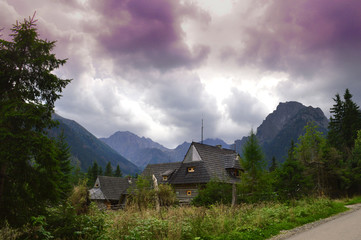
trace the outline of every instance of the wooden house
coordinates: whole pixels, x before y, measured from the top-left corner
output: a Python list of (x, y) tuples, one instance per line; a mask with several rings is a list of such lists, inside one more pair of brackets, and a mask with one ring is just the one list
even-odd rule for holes
[(158, 164), (151, 164), (146, 167), (142, 174), (144, 176), (150, 176), (154, 174), (158, 181), (158, 183), (169, 183), (174, 187), (178, 200), (182, 203), (189, 203), (194, 197), (198, 195), (198, 191), (203, 187), (212, 179), (216, 179), (223, 182), (232, 184), (240, 181), (239, 177), (242, 171), (243, 171), (240, 165), (240, 157), (234, 150), (224, 149), (219, 146), (212, 146), (194, 142), (192, 142), (182, 162)]
[(99, 208), (104, 209), (114, 209), (123, 208), (126, 203), (126, 197), (128, 193), (128, 188), (132, 186), (134, 183), (131, 178), (112, 177), (106, 176), (98, 176), (92, 189), (89, 190), (90, 200), (96, 202)]

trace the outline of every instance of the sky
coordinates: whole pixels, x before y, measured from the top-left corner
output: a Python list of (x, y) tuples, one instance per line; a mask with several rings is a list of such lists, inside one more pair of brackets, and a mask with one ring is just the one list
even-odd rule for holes
[(338, 93), (342, 95), (348, 87), (355, 102), (361, 106), (361, 1), (335, 0), (238, 0), (80, 0), (0, 0), (0, 27), (4, 38), (15, 22), (36, 14), (38, 31), (41, 38), (57, 42), (54, 52), (58, 58), (68, 59), (66, 64), (55, 72), (59, 77), (73, 80), (62, 92), (62, 98), (56, 102), (55, 111), (62, 116), (76, 121), (97, 137), (108, 137), (117, 131), (129, 131), (151, 139), (169, 148), (174, 148), (185, 141), (200, 141), (202, 118), (204, 122), (204, 138), (220, 138), (229, 143), (248, 135), (251, 129), (256, 130), (269, 113), (275, 110), (279, 102), (298, 101), (307, 106), (320, 107), (329, 118), (334, 96)]

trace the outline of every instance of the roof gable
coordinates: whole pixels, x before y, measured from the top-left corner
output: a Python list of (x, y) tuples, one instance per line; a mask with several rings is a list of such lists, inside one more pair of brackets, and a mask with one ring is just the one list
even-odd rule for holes
[(189, 149), (183, 161), (183, 163), (198, 161), (202, 161), (202, 160), (197, 150), (193, 144), (192, 144)]
[[(191, 179), (194, 183), (206, 183), (213, 178), (219, 179), (219, 180), (232, 183), (233, 182), (237, 182), (240, 180), (231, 175), (226, 169), (232, 169), (241, 170), (241, 167), (239, 163), (239, 156), (234, 150), (226, 149), (221, 148), (217, 146), (212, 146), (204, 144), (193, 142), (190, 147), (179, 170), (177, 172), (173, 178), (170, 183), (174, 184), (189, 183)], [(188, 167), (194, 167), (194, 173), (187, 173), (186, 168)]]

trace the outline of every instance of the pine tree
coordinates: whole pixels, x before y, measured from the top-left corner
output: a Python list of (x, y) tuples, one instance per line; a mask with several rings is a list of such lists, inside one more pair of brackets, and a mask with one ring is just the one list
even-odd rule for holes
[(361, 129), (361, 113), (359, 109), (359, 106), (352, 101), (352, 95), (347, 88), (344, 95), (344, 102), (341, 99), (338, 93), (334, 99), (335, 103), (330, 110), (331, 114), (329, 125), (328, 142), (334, 147), (344, 153), (345, 159), (349, 156), (353, 148), (355, 140), (357, 136), (357, 131)]
[(63, 132), (62, 132), (59, 137), (58, 142), (57, 140), (58, 152), (58, 158), (60, 162), (60, 182), (59, 186), (61, 193), (61, 197), (65, 200), (70, 193), (72, 187), (71, 182), (71, 174), (72, 168), (70, 162), (70, 152), (69, 147), (65, 141), (65, 137)]
[(120, 168), (119, 165), (120, 164), (118, 164), (114, 174), (115, 177), (122, 177), (122, 173)]
[(326, 140), (323, 136), (321, 132), (317, 131), (317, 127), (313, 122), (306, 125), (305, 128), (306, 131), (305, 134), (299, 137), (299, 142), (295, 148), (296, 158), (304, 165), (309, 176), (313, 177), (315, 185), (319, 195), (323, 195), (326, 190), (326, 186), (325, 163), (322, 157), (322, 147), (326, 144)]
[[(242, 193), (249, 194), (249, 193), (253, 194), (257, 192), (264, 191), (259, 187), (264, 184), (264, 172), (265, 166), (264, 155), (261, 148), (259, 144), (256, 136), (251, 129), (250, 135), (248, 139), (243, 148), (243, 158), (241, 158), (241, 164), (245, 170), (245, 174), (242, 174), (242, 178), (241, 185), (239, 185), (240, 190)], [(255, 198), (251, 201), (257, 200)]]
[(98, 176), (102, 176), (103, 174), (103, 170), (101, 166), (99, 166), (98, 171)]
[(304, 165), (300, 161), (296, 159), (295, 154), (295, 145), (292, 139), (290, 148), (288, 152), (288, 156), (286, 160), (277, 172), (278, 173), (275, 185), (276, 185), (276, 190), (281, 199), (299, 198), (309, 193), (312, 187), (312, 181), (311, 177), (306, 174)]
[(108, 162), (105, 169), (104, 175), (107, 176), (112, 176), (113, 174), (113, 170), (110, 162)]
[(88, 170), (88, 186), (93, 186), (98, 176), (99, 172), (99, 167), (97, 163), (98, 162), (94, 162), (92, 167), (89, 167)]
[(244, 146), (242, 151), (243, 155), (242, 161), (242, 165), (254, 181), (255, 181), (262, 172), (264, 170), (265, 164), (264, 159), (264, 155), (260, 145), (259, 144), (256, 136), (253, 131), (254, 130), (251, 130), (250, 135), (247, 141)]
[(32, 215), (42, 214), (50, 203), (57, 203), (62, 192), (59, 186), (60, 164), (58, 159), (56, 142), (52, 140), (45, 134), (45, 130), (56, 125), (51, 118), (54, 108), (55, 101), (60, 98), (62, 89), (71, 81), (58, 78), (53, 72), (67, 61), (65, 60), (57, 59), (55, 54), (51, 53), (56, 43), (40, 39), (36, 27), (36, 21), (34, 17), (17, 23), (12, 27), (11, 42), (0, 38), (0, 166), (0, 222), (7, 220), (10, 224), (19, 225), (29, 221)]
[(273, 156), (271, 161), (271, 165), (269, 169), (269, 172), (274, 172), (278, 167), (277, 162), (275, 157)]

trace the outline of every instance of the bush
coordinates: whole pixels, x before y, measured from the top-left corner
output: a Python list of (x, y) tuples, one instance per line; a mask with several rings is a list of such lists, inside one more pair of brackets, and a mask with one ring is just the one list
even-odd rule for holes
[(80, 181), (78, 185), (76, 186), (74, 186), (72, 193), (69, 198), (69, 201), (74, 208), (77, 214), (83, 214), (87, 213), (88, 209), (88, 205), (90, 204), (89, 195), (89, 193), (87, 187), (87, 179)]
[(192, 204), (196, 206), (209, 206), (213, 204), (221, 203), (226, 204), (230, 204), (232, 200), (232, 185), (227, 183), (221, 182), (216, 179), (212, 179), (211, 181), (206, 184), (205, 188), (200, 190), (198, 195), (192, 200)]
[(161, 184), (157, 187), (159, 187), (158, 195), (161, 207), (162, 206), (171, 206), (178, 202), (177, 201), (177, 200), (175, 192), (171, 185), (167, 184)]
[(23, 227), (23, 231), (20, 236), (21, 239), (92, 239), (106, 239), (105, 233), (106, 233), (105, 215), (97, 209), (95, 205), (91, 204), (88, 215), (78, 215), (75, 210), (70, 204), (66, 203), (66, 204), (56, 207), (48, 209), (47, 217), (43, 216), (32, 217), (31, 223)]
[(152, 187), (151, 182), (149, 179), (143, 177), (139, 177), (136, 181), (136, 186), (132, 188), (129, 189), (130, 194), (128, 198), (128, 201), (129, 205), (133, 205), (137, 206), (140, 210), (146, 209), (154, 206), (155, 194), (155, 192)]

